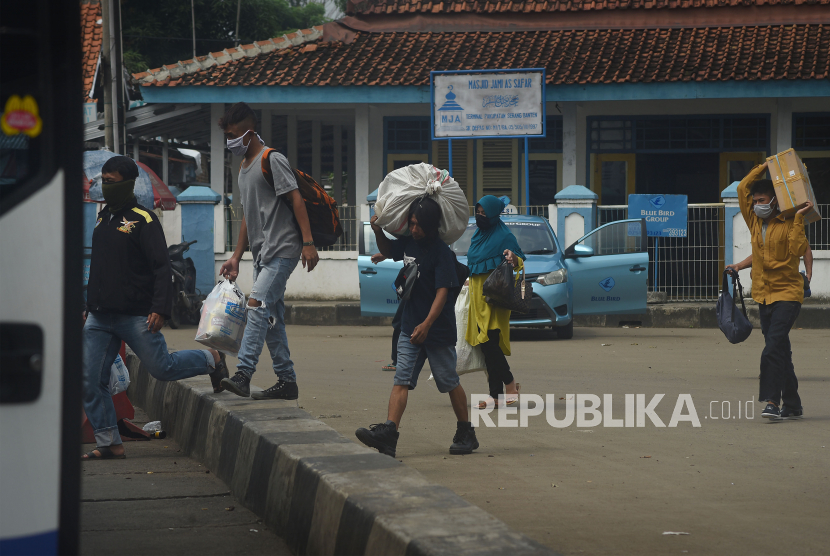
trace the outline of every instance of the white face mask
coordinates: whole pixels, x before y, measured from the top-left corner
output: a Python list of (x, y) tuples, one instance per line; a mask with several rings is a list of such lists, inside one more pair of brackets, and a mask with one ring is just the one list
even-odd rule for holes
[[(251, 132), (250, 130), (241, 136), (235, 139), (226, 139), (227, 147), (233, 155), (238, 156), (244, 156), (247, 151), (250, 142), (249, 140), (248, 145), (244, 144), (243, 141), (246, 135)], [(264, 142), (259, 135), (254, 132), (255, 135), (262, 145), (264, 145)]]
[(767, 204), (758, 204), (754, 205), (753, 209), (755, 213), (759, 218), (764, 219), (770, 217), (773, 213), (775, 209), (774, 205), (771, 203)]

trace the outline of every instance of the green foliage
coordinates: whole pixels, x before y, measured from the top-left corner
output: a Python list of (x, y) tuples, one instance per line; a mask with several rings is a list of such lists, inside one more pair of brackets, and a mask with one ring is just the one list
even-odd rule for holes
[[(193, 52), (191, 17), (191, 2), (184, 0), (121, 0), (123, 38), (125, 63), (130, 72), (137, 72), (192, 58)], [(308, 28), (326, 22), (324, 4), (304, 0), (241, 0), (239, 24), (239, 44), (246, 44), (279, 36), (290, 30)], [(196, 54), (203, 55), (234, 46), (237, 8), (237, 0), (195, 0)]]
[(346, 14), (346, 9), (348, 2), (348, 0), (334, 0), (335, 5), (337, 6), (342, 14)]

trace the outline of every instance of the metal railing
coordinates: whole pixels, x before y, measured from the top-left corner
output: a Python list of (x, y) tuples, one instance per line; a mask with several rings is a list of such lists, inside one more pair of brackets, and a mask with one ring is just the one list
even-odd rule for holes
[[(333, 246), (317, 248), (321, 252), (342, 252), (357, 251), (358, 234), (357, 221), (357, 206), (339, 206), (338, 209), (341, 225), (343, 229), (343, 234)], [(226, 224), (225, 251), (234, 251), (236, 247), (240, 224), (243, 217), (243, 210), (241, 207), (225, 206)]]
[[(666, 292), (668, 301), (716, 301), (721, 285), (721, 277), (724, 266), (724, 220), (725, 212), (723, 203), (688, 204), (688, 217), (687, 238), (648, 238), (649, 267), (648, 291)], [(627, 205), (622, 205), (598, 206), (599, 225), (627, 218)]]
[(830, 204), (817, 204), (816, 207), (822, 218), (820, 221), (807, 225), (805, 230), (808, 241), (812, 250), (830, 250), (830, 221), (827, 220), (830, 218)]
[[(539, 216), (549, 219), (549, 205), (522, 205), (516, 207), (518, 215), (526, 215)], [(475, 216), (475, 206), (469, 206), (470, 216)]]

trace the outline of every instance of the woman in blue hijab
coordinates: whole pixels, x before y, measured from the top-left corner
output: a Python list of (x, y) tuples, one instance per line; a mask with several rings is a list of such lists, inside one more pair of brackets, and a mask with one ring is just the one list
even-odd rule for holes
[[(498, 407), (498, 396), (505, 393), (505, 404), (511, 406), (518, 404), (519, 386), (515, 381), (505, 356), (510, 355), (509, 331), (510, 309), (488, 304), (483, 293), (483, 285), (489, 275), (506, 259), (517, 271), (521, 271), (525, 257), (514, 235), (499, 217), (506, 204), (494, 195), (485, 195), (476, 206), (476, 223), (478, 228), (473, 237), (467, 255), (471, 275), (469, 282), (470, 304), (466, 341), (473, 346), (481, 345), (487, 369), (490, 395)], [(491, 401), (481, 402), (479, 407), (484, 408)]]

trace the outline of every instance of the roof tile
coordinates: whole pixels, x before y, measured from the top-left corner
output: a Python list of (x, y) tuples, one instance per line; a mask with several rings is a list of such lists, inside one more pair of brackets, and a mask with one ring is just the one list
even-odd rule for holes
[(546, 67), (547, 84), (587, 84), (641, 82), (808, 79), (830, 79), (830, 25), (790, 25), (784, 26), (666, 29), (566, 30), (501, 33), (357, 33), (352, 43), (320, 41), (250, 56), (240, 54), (239, 59), (192, 71), (178, 63), (171, 66), (176, 69), (138, 78), (142, 83), (162, 85), (173, 77), (177, 86), (267, 85), (272, 86), (301, 85), (385, 85), (420, 86), (429, 85), (429, 70), (490, 69), (532, 67)]
[(346, 10), (347, 15), (366, 14), (386, 14), (453, 13), (532, 13), (562, 11), (595, 11), (600, 10), (708, 8), (732, 6), (799, 5), (811, 4), (830, 5), (830, 0), (648, 0), (514, 0), (452, 0), (441, 2), (421, 2), (417, 0), (349, 0)]
[(102, 43), (102, 27), (99, 22), (101, 18), (101, 6), (98, 0), (86, 1), (81, 3), (82, 68), (83, 90), (84, 103), (95, 102), (95, 100), (89, 97), (92, 88)]

